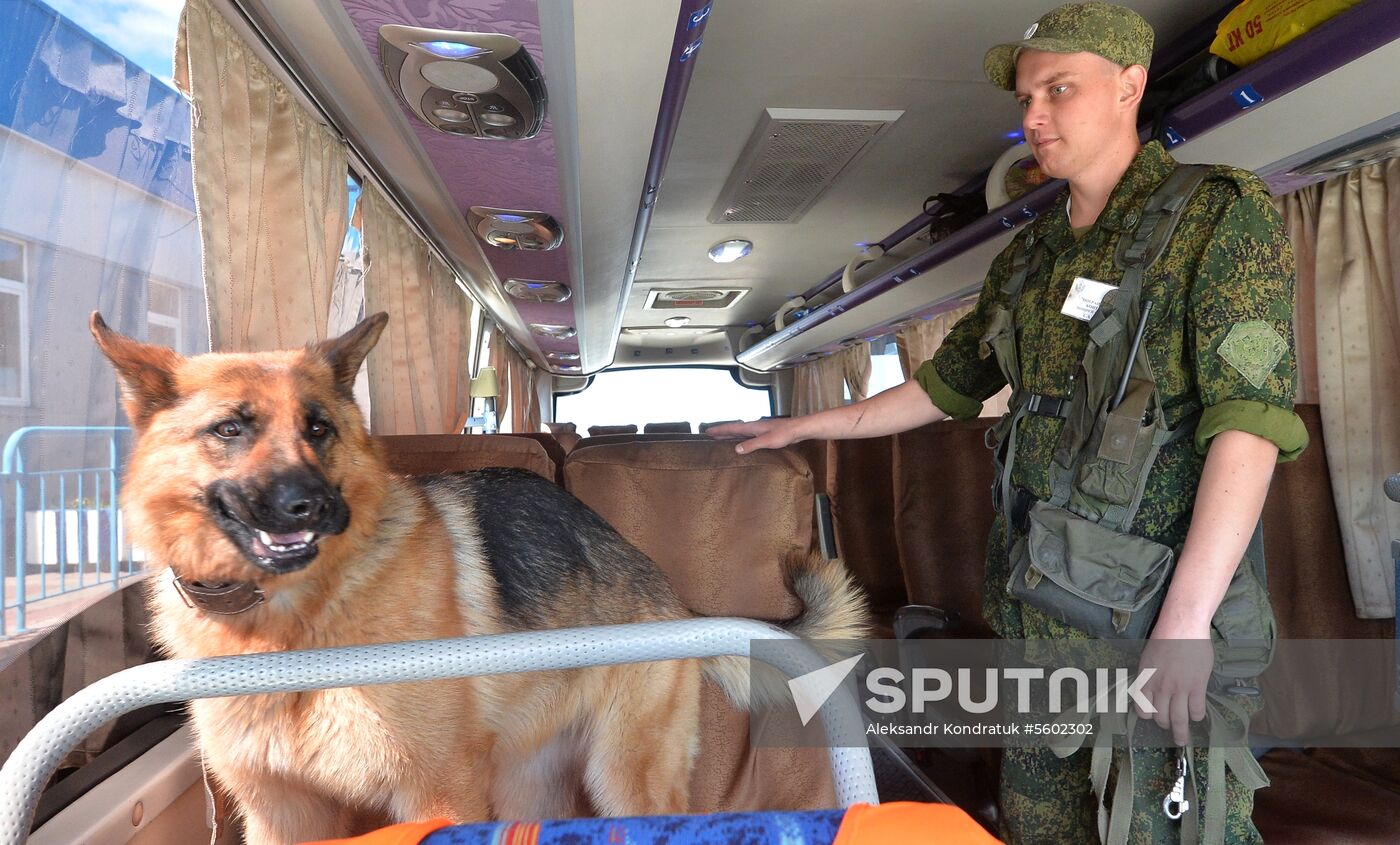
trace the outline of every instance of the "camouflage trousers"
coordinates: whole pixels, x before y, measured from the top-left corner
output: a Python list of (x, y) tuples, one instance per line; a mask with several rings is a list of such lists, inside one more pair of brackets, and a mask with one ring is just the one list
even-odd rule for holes
[[(1096, 803), (1090, 784), (1090, 755), (1087, 749), (1061, 760), (1049, 748), (1006, 748), (1002, 760), (1000, 798), (1002, 821), (1001, 838), (1009, 845), (1087, 845), (1098, 841)], [(1133, 752), (1134, 794), (1128, 842), (1137, 845), (1163, 845), (1180, 842), (1181, 822), (1168, 819), (1161, 804), (1175, 781), (1177, 750), (1167, 748), (1137, 748)], [(1232, 845), (1263, 842), (1252, 821), (1253, 793), (1227, 771), (1225, 843)], [(1118, 753), (1106, 793), (1111, 799), (1124, 754)], [(1206, 750), (1195, 751), (1198, 777), (1206, 772)], [(1204, 827), (1204, 800), (1191, 807)], [(1206, 788), (1203, 777), (1199, 783), (1202, 797)]]
[[(1090, 782), (1090, 752), (1087, 748), (1061, 760), (1049, 748), (1006, 748), (1002, 759), (1000, 797), (1002, 820), (1001, 836), (1008, 845), (1089, 845), (1098, 841), (1097, 805)], [(1005, 536), (1005, 524), (998, 515), (988, 541), (987, 578), (984, 612), (991, 627), (1004, 639), (1084, 639), (1087, 635), (1009, 596), (1005, 586), (1010, 573)], [(1162, 804), (1176, 778), (1176, 748), (1135, 748), (1132, 756), (1134, 793), (1128, 842), (1138, 845), (1180, 843), (1180, 822), (1166, 818)], [(1262, 843), (1262, 839), (1252, 821), (1253, 794), (1227, 769), (1225, 844)], [(1201, 799), (1191, 808), (1204, 828), (1204, 797), (1206, 793), (1206, 749), (1198, 749), (1194, 760)], [(1110, 801), (1117, 781), (1117, 771), (1125, 756), (1120, 750), (1111, 770), (1106, 795)], [(1246, 706), (1251, 712), (1261, 706), (1257, 698)]]

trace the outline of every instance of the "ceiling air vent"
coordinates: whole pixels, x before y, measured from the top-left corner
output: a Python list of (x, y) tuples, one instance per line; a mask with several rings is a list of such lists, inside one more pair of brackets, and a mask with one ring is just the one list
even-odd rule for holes
[(645, 308), (653, 310), (692, 309), (727, 309), (733, 305), (748, 292), (748, 289), (690, 289), (674, 290), (652, 289), (649, 293)]
[(800, 219), (846, 169), (904, 112), (895, 110), (780, 109), (767, 109), (739, 158), (707, 220), (713, 223), (792, 223)]

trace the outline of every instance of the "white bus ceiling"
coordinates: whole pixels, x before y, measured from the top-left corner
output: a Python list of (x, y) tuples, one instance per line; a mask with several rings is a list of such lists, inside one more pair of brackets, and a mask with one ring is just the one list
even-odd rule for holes
[[(539, 366), (560, 373), (547, 351), (577, 352), (585, 375), (611, 365), (666, 363), (658, 348), (702, 348), (705, 363), (730, 364), (746, 326), (769, 319), (782, 303), (846, 263), (862, 243), (877, 241), (918, 214), (925, 196), (956, 189), (986, 170), (1011, 143), (1020, 119), (1014, 100), (985, 83), (980, 62), (987, 45), (1018, 36), (1046, 4), (1032, 0), (1002, 0), (993, 16), (977, 1), (717, 0), (703, 23), (703, 44), (689, 56), (693, 70), (634, 278), (628, 286), (627, 262), (682, 4), (676, 0), (515, 0), (418, 5), (390, 0), (222, 0), (239, 5), (327, 114), (414, 215), (493, 317)], [(547, 83), (547, 118), (536, 139), (488, 142), (430, 130), (397, 101), (378, 64), (374, 34), (385, 23), (514, 35), (530, 50)], [(795, 223), (711, 223), (715, 204), (768, 109), (807, 110), (818, 116), (879, 112), (892, 119)], [(912, 283), (827, 322), (783, 349), (783, 362), (977, 285), (996, 239)], [(1362, 111), (1310, 130), (1317, 136), (1292, 144), (1292, 133), (1273, 132), (1267, 147), (1253, 135), (1197, 143), (1211, 159), (1260, 167), (1399, 110), (1375, 86)], [(473, 205), (545, 211), (563, 223), (564, 244), (553, 252), (506, 252), (484, 245), (466, 223), (466, 211)], [(1156, 26), (1160, 49), (1223, 7), (1221, 0), (1142, 0), (1132, 5)], [(746, 289), (729, 308), (658, 310), (646, 307), (657, 290)], [(548, 306), (511, 299), (501, 288), (507, 277), (564, 282), (573, 290), (569, 302)], [(707, 249), (731, 237), (753, 241), (752, 255), (731, 264), (713, 263)], [(577, 336), (563, 341), (530, 333), (529, 322), (574, 325)], [(672, 315), (691, 318), (681, 331), (663, 324)], [(1284, 118), (1291, 129), (1303, 132), (1302, 121)]]

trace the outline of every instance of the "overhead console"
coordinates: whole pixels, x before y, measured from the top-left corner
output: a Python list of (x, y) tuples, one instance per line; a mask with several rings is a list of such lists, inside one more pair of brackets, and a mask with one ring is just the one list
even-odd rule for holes
[(445, 133), (489, 140), (517, 140), (536, 136), (545, 117), (546, 95), (544, 81), (530, 54), (517, 39), (505, 34), (454, 31), (390, 24), (379, 27), (379, 59), (390, 86), (410, 110), (430, 126)]
[[(1367, 0), (1244, 68), (1233, 72), (1204, 90), (1166, 108), (1143, 131), (1144, 141), (1157, 136), (1180, 161), (1224, 163), (1256, 171), (1279, 194), (1394, 154), (1400, 147), (1400, 87), (1386, 84), (1400, 64), (1400, 16), (1395, 15), (1394, 0)], [(740, 365), (762, 371), (791, 366), (836, 351), (852, 342), (881, 336), (950, 308), (976, 293), (991, 261), (1021, 226), (1048, 210), (1065, 183), (1048, 182), (970, 222), (921, 250), (912, 249), (915, 234), (926, 230), (940, 208), (936, 205), (872, 247), (871, 257), (886, 253), (903, 256), (840, 268), (789, 303), (763, 330), (770, 332), (737, 354)]]

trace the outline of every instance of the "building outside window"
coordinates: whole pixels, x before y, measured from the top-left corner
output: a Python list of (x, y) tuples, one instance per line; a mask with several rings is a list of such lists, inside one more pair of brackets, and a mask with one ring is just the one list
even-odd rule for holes
[(29, 401), (28, 294), (26, 271), (27, 250), (24, 243), (13, 239), (0, 237), (0, 404), (21, 405)]
[(181, 341), (181, 292), (178, 287), (152, 280), (148, 288), (148, 339), (150, 343), (183, 352)]

